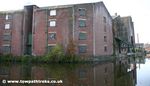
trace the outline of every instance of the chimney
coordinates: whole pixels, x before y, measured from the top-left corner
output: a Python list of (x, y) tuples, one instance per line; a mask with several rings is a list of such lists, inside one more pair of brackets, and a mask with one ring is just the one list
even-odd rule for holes
[(115, 13), (115, 16), (117, 16), (117, 13)]

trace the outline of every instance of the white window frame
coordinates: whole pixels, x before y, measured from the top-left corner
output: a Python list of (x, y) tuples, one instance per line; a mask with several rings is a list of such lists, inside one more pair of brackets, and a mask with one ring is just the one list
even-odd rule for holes
[(6, 24), (5, 25), (5, 29), (10, 29), (10, 24), (8, 23)]
[(50, 10), (50, 16), (56, 16), (56, 10), (54, 9), (55, 10)]
[(8, 20), (9, 19), (9, 15), (7, 14), (6, 13), (5, 19)]
[(55, 27), (56, 25), (56, 20), (49, 20), (49, 26), (51, 27)]
[(7, 20), (12, 19), (12, 15), (10, 14), (6, 14), (5, 16), (5, 20)]

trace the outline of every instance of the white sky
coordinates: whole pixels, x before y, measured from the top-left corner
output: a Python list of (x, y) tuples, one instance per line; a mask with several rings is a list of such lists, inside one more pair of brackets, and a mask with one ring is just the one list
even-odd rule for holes
[(121, 16), (132, 16), (132, 17), (134, 24), (135, 33), (136, 41), (137, 43), (137, 32), (139, 35), (139, 42), (144, 43), (150, 43), (150, 25), (149, 26), (150, 22), (150, 0), (0, 0), (0, 11), (11, 10), (23, 9), (24, 4), (25, 5), (34, 4), (40, 7), (43, 6), (60, 5), (67, 4), (84, 3), (94, 2), (103, 1), (111, 15), (114, 15), (116, 13)]

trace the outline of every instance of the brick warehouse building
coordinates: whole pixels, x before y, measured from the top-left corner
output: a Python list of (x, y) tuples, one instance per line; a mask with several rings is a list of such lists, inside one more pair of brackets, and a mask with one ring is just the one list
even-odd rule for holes
[(38, 55), (43, 55), (47, 53), (51, 47), (55, 46), (57, 44), (62, 44), (65, 51), (67, 47), (70, 39), (73, 39), (76, 46), (76, 54), (81, 55), (99, 56), (102, 55), (112, 55), (113, 51), (113, 46), (112, 25), (112, 19), (107, 9), (103, 3), (104, 2), (98, 2), (96, 3), (75, 4), (73, 5), (54, 6), (46, 7), (38, 7), (34, 5), (25, 6), (23, 10), (18, 11), (14, 11), (0, 12), (0, 53), (10, 53), (17, 56), (27, 54)]

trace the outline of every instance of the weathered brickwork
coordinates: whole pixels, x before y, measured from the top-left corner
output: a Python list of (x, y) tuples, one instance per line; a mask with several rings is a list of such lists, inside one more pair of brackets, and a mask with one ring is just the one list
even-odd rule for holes
[[(20, 56), (22, 53), (21, 54), (22, 48), (21, 49), (22, 43), (22, 29), (23, 13), (20, 11), (11, 11), (13, 12), (9, 11), (11, 12), (2, 12), (2, 14), (0, 20), (1, 21), (0, 24), (0, 39), (1, 37), (0, 42), (0, 53), (7, 54), (11, 54), (16, 56)], [(7, 24), (9, 25), (6, 25)]]
[(23, 16), (23, 12), (17, 12), (19, 13), (14, 13), (13, 16), (13, 22), (12, 20), (13, 23), (12, 30), (11, 45), (11, 52), (13, 55), (20, 56), (22, 53), (22, 28)]
[[(34, 5), (25, 6), (23, 10), (19, 12), (16, 12), (12, 13), (13, 16), (11, 20), (7, 20), (10, 24), (11, 29), (7, 30), (4, 30), (5, 26), (6, 20), (5, 18), (6, 14), (0, 15), (0, 25), (1, 23), (0, 30), (0, 35), (2, 39), (3, 33), (7, 31), (11, 33), (11, 39), (10, 43), (11, 49), (10, 53), (14, 55), (18, 55), (29, 54), (39, 56), (39, 55), (43, 55), (49, 52), (49, 47), (54, 46), (57, 44), (61, 44), (62, 45), (64, 49), (64, 53), (65, 53), (70, 40), (74, 40), (73, 41), (75, 45), (76, 52), (74, 52), (78, 55), (93, 56), (108, 55), (112, 55), (113, 51), (112, 24), (112, 19), (108, 11), (103, 3), (104, 2), (99, 2), (95, 3), (78, 4), (72, 5), (57, 6), (43, 7), (38, 7)], [(2, 45), (5, 44), (1, 38), (0, 43), (0, 53), (3, 53), (3, 46), (9, 46), (7, 45)]]

